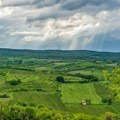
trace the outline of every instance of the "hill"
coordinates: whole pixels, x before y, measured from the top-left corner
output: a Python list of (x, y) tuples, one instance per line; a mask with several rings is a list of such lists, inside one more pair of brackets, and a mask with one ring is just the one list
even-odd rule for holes
[(59, 59), (63, 60), (61, 59), (74, 60), (83, 59), (96, 60), (115, 61), (119, 61), (120, 57), (120, 53), (104, 52), (91, 51), (83, 50), (69, 50), (71, 51), (63, 50), (58, 51), (60, 50), (31, 50), (15, 49), (0, 49), (0, 57), (28, 57), (28, 58), (32, 57), (44, 59)]

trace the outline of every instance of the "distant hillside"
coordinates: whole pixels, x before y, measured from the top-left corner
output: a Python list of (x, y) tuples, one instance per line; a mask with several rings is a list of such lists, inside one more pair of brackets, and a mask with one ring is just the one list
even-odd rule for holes
[(63, 50), (64, 51), (54, 50), (31, 50), (15, 49), (2, 49), (1, 47), (0, 52), (0, 57), (29, 57), (27, 58), (32, 57), (44, 59), (60, 59), (60, 60), (64, 59), (73, 60), (82, 59), (86, 60), (84, 59), (99, 60), (112, 61), (112, 62), (116, 61), (120, 61), (120, 53), (104, 52), (89, 51), (85, 50), (73, 50), (69, 51)]

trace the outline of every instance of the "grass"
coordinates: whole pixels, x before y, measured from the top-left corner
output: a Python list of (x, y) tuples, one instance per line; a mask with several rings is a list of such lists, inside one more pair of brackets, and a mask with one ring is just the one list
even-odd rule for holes
[(12, 94), (13, 98), (15, 101), (15, 102), (23, 104), (23, 103), (27, 105), (34, 104), (35, 106), (42, 105), (47, 107), (51, 109), (64, 110), (62, 111), (66, 110), (66, 108), (62, 102), (59, 96), (54, 94), (50, 94), (39, 92), (16, 92)]
[(87, 75), (92, 74), (91, 71), (83, 70), (74, 70), (76, 71), (71, 71), (67, 73), (70, 74), (74, 75), (79, 73)]
[(101, 83), (94, 83), (94, 86), (96, 90), (96, 92), (101, 98), (105, 98), (112, 97), (112, 93), (110, 93), (110, 91), (106, 88), (108, 87), (104, 87), (106, 86)]
[(88, 99), (90, 99), (92, 104), (101, 104), (101, 97), (97, 95), (97, 94), (93, 85), (93, 83), (88, 83), (86, 84), (63, 84), (61, 87), (61, 92), (62, 96), (61, 98), (64, 104), (65, 103), (81, 103), (81, 101)]
[[(65, 91), (62, 91), (63, 93), (62, 99), (63, 101), (67, 100), (68, 101), (65, 105), (69, 112), (75, 113), (79, 113), (79, 112), (87, 114), (98, 115), (105, 114), (107, 112), (111, 112), (119, 114), (120, 108), (120, 103), (113, 101), (112, 105), (102, 104), (101, 103), (101, 101), (99, 101), (100, 103), (101, 104), (93, 104), (85, 106), (81, 105), (80, 102), (78, 103), (72, 100), (76, 100), (75, 99), (80, 101), (80, 99), (87, 96), (88, 97), (96, 101), (100, 100), (103, 98), (107, 98), (112, 95), (109, 90), (105, 87), (105, 85), (100, 84), (102, 83), (88, 83), (90, 84), (86, 83), (88, 84), (64, 84), (62, 87)], [(69, 97), (68, 95), (68, 94), (67, 94), (69, 91)], [(102, 98), (98, 99), (100, 95), (100, 97)], [(65, 92), (67, 90), (67, 93), (66, 93)], [(81, 92), (81, 96), (80, 94)], [(86, 89), (88, 90), (85, 90)], [(92, 92), (93, 91), (95, 92)]]
[(116, 111), (113, 107), (112, 109), (112, 106), (108, 105), (89, 105), (85, 106), (78, 104), (66, 104), (66, 106), (69, 111), (69, 112), (76, 113), (83, 113), (87, 114), (98, 115), (105, 114), (107, 112), (111, 112), (116, 113)]
[(111, 90), (107, 89), (106, 85), (101, 83), (94, 83), (94, 86), (98, 95), (102, 98), (107, 98), (111, 97), (112, 101), (112, 105), (110, 107), (115, 113), (119, 113), (120, 109), (120, 102), (116, 101), (114, 96), (113, 95), (110, 91)]
[(66, 82), (78, 83), (83, 80), (81, 79), (83, 78), (73, 76), (64, 76)]

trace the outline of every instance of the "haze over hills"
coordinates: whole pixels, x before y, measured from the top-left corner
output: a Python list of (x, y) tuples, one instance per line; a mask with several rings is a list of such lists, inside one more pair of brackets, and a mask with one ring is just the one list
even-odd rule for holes
[(99, 60), (114, 61), (119, 61), (120, 57), (120, 53), (118, 52), (119, 53), (111, 52), (100, 52), (96, 51), (80, 50), (35, 50), (19, 49), (6, 49), (1, 48), (0, 51), (0, 56), (5, 57), (35, 57), (43, 59), (43, 58), (50, 59), (75, 59), (73, 60), (82, 59), (92, 59), (90, 60), (94, 59)]

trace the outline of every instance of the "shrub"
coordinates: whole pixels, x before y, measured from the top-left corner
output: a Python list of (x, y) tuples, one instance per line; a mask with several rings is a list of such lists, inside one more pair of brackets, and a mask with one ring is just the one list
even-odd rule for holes
[(90, 105), (91, 104), (91, 100), (89, 99), (84, 100), (86, 101), (87, 105)]
[(15, 86), (21, 83), (21, 80), (19, 79), (17, 80), (12, 80), (5, 82), (8, 83), (11, 85), (14, 85)]
[(102, 101), (102, 103), (107, 103), (109, 101), (105, 98), (103, 98)]
[(119, 118), (116, 114), (108, 112), (106, 113), (105, 114), (101, 116), (100, 120), (119, 120)]
[(2, 94), (1, 93), (0, 98), (9, 98), (10, 96), (6, 94)]
[(27, 104), (23, 102), (19, 102), (18, 104), (25, 107), (27, 106)]
[(112, 103), (112, 99), (110, 97), (108, 100), (108, 105), (111, 105)]
[(29, 106), (33, 107), (37, 106), (33, 103), (29, 103)]
[(39, 104), (38, 107), (40, 109), (46, 107), (42, 104)]
[(119, 120), (119, 116), (115, 115), (117, 114), (109, 113), (109, 112), (103, 115), (102, 115), (99, 117), (92, 115), (87, 115), (82, 113), (78, 113), (74, 114), (75, 113), (62, 112), (54, 110), (51, 110), (43, 106), (42, 105), (39, 109), (34, 107), (22, 107), (14, 105), (11, 106), (10, 104), (6, 104), (2, 103), (1, 106), (0, 105), (2, 111), (0, 111), (0, 116), (1, 114), (0, 118), (1, 118), (0, 120)]
[(42, 89), (40, 88), (36, 88), (36, 91), (42, 91)]
[(85, 79), (84, 82), (85, 83), (86, 82), (99, 81), (99, 78), (96, 76), (91, 74), (89, 75), (85, 75), (80, 73), (76, 73), (78, 74), (75, 74), (75, 76), (80, 77)]
[(64, 83), (65, 81), (63, 76), (57, 76), (56, 79), (56, 81)]
[(26, 115), (28, 120), (36, 120), (34, 119), (35, 117), (35, 110), (31, 107), (26, 107), (25, 110), (25, 115)]
[(111, 98), (105, 99), (107, 98), (103, 98), (102, 101), (104, 103), (108, 103), (106, 104), (111, 105), (112, 103), (112, 99)]
[(2, 72), (0, 72), (1, 77), (2, 76), (6, 76), (6, 73)]

